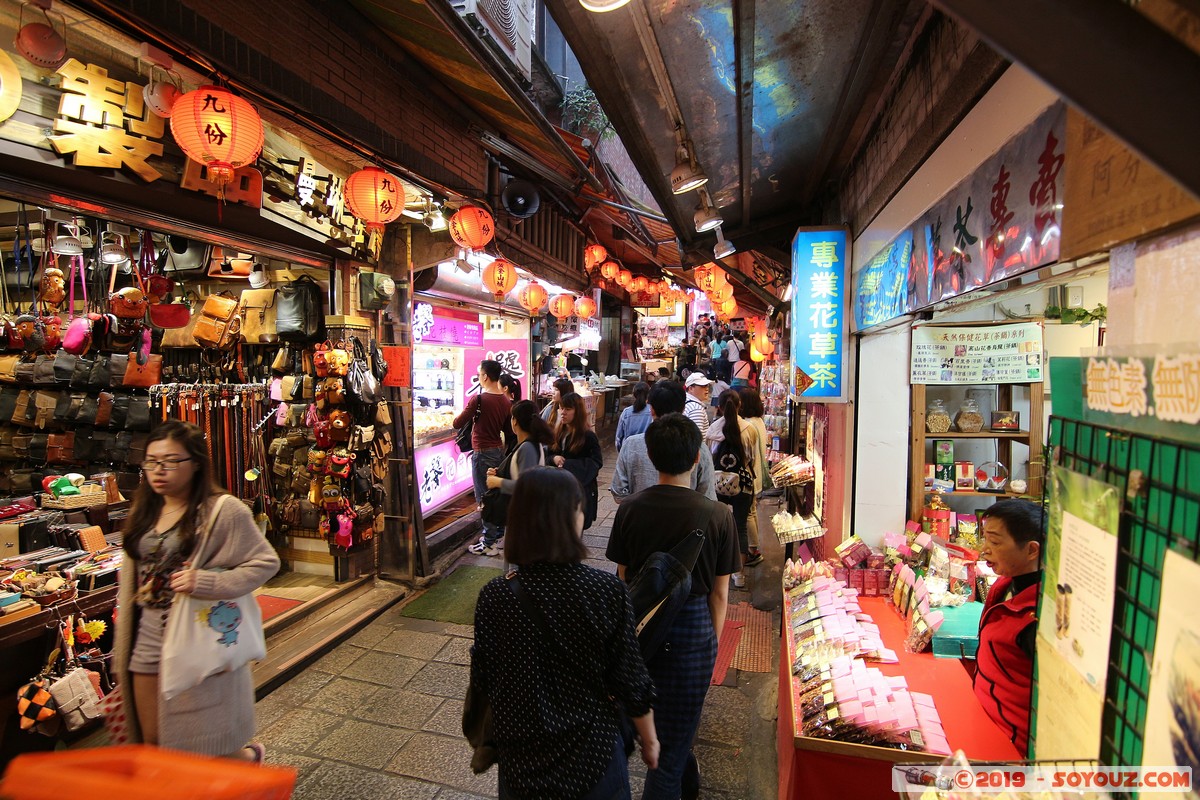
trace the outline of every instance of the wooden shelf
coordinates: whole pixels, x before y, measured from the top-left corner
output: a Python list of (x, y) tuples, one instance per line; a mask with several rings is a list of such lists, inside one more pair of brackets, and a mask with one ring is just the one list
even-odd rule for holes
[[(952, 492), (944, 492), (940, 493), (943, 498), (952, 497), (956, 495), (965, 496), (989, 496), (997, 499), (1008, 498), (1016, 498), (1022, 496), (1014, 493), (1004, 492), (994, 492), (974, 490), (967, 490), (957, 489)], [(932, 489), (925, 494), (933, 494)]]
[(1028, 439), (1029, 431), (984, 431), (973, 433), (957, 432), (935, 433), (925, 432), (925, 439), (1012, 439), (1017, 440)]

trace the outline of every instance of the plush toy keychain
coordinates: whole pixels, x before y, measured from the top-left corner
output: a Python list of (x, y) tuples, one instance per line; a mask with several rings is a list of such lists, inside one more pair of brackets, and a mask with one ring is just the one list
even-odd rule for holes
[(61, 269), (52, 266), (45, 269), (41, 278), (38, 296), (38, 300), (44, 307), (57, 309), (62, 303), (66, 297), (65, 276)]
[(46, 334), (43, 322), (36, 316), (29, 314), (22, 314), (16, 318), (16, 328), (24, 344), (24, 351), (31, 354), (40, 352), (46, 344)]

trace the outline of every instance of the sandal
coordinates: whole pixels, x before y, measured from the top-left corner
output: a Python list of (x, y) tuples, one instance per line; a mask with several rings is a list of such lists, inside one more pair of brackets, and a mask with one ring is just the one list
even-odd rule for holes
[(253, 753), (252, 763), (259, 765), (265, 763), (265, 746), (262, 744), (257, 742), (253, 742), (248, 744), (245, 749), (250, 749)]

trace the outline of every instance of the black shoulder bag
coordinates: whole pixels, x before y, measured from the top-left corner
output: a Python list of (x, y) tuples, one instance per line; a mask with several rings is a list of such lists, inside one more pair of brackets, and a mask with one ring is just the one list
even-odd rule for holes
[(473, 449), (472, 438), (473, 426), (478, 419), (482, 410), (482, 394), (476, 396), (477, 405), (473, 417), (455, 434), (455, 443), (460, 452), (464, 454), (470, 453)]

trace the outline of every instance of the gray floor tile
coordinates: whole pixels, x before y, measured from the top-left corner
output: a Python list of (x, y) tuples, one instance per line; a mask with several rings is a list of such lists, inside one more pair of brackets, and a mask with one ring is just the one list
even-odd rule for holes
[(327, 684), (335, 677), (331, 674), (309, 668), (289, 680), (270, 694), (269, 697), (276, 698), (276, 702), (284, 702), (290, 704), (293, 708), (301, 705), (310, 697)]
[(378, 618), (376, 622), (393, 628), (435, 633), (441, 633), (448, 623), (435, 620), (430, 620), (413, 617), (402, 616), (403, 607), (398, 606), (390, 609)]
[(340, 674), (357, 659), (368, 651), (349, 642), (345, 642), (334, 649), (311, 665), (311, 669), (336, 675)]
[(359, 718), (415, 730), (421, 729), (445, 700), (441, 697), (400, 689), (383, 689), (371, 696), (371, 701), (352, 713)]
[(747, 791), (749, 784), (747, 771), (749, 761), (741, 748), (716, 747), (704, 745), (695, 745), (694, 750), (701, 769), (702, 796), (709, 790), (725, 792), (736, 795), (743, 794)]
[(368, 649), (372, 648), (376, 643), (385, 638), (390, 634), (390, 630), (387, 626), (381, 625), (368, 625), (349, 639), (347, 643)]
[(298, 791), (293, 794), (293, 800), (385, 800), (433, 800), (439, 789), (438, 785), (343, 764), (328, 763), (311, 776)]
[(738, 689), (721, 686), (710, 688), (705, 699), (703, 715), (697, 736), (703, 742), (736, 746), (746, 741), (749, 734), (752, 716), (752, 704), (749, 698)]
[(469, 681), (469, 668), (452, 664), (432, 662), (425, 665), (409, 682), (405, 688), (410, 690), (443, 697), (464, 698)]
[(413, 732), (368, 722), (348, 720), (312, 748), (312, 754), (377, 770), (386, 766), (400, 749), (412, 736)]
[(451, 623), (445, 625), (445, 632), (451, 636), (469, 638), (474, 638), (474, 625), (466, 625)]
[(481, 775), (474, 775), (470, 769), (471, 749), (463, 737), (449, 737), (417, 732), (407, 743), (388, 767), (388, 771), (434, 782), (450, 787), (488, 796), (495, 796), (497, 770), (493, 768)]
[(306, 707), (341, 715), (349, 714), (368, 702), (370, 697), (380, 689), (379, 685), (366, 682), (341, 678), (336, 678), (304, 702)]
[(435, 800), (486, 800), (488, 799), (481, 795), (469, 794), (455, 789), (447, 788), (443, 788), (440, 793), (436, 796)]
[(454, 637), (434, 656), (434, 661), (453, 663), (463, 665), (469, 665), (471, 660), (471, 647), (474, 640)]
[(258, 737), (267, 748), (269, 753), (274, 749), (295, 753), (304, 753), (338, 726), (341, 721), (340, 717), (310, 709), (297, 709), (285, 715), (272, 725), (260, 731)]
[(373, 645), (375, 650), (425, 660), (435, 654), (448, 642), (450, 637), (442, 634), (408, 630), (397, 627), (389, 636)]
[(463, 700), (447, 699), (432, 717), (422, 726), (425, 731), (444, 734), (448, 736), (462, 736)]
[(318, 758), (284, 751), (271, 748), (267, 748), (266, 755), (266, 763), (270, 765), (292, 767), (297, 771), (294, 793), (306, 781), (326, 762)]
[(342, 673), (344, 677), (383, 685), (393, 688), (400, 688), (422, 667), (422, 661), (386, 652), (370, 651), (358, 659)]

